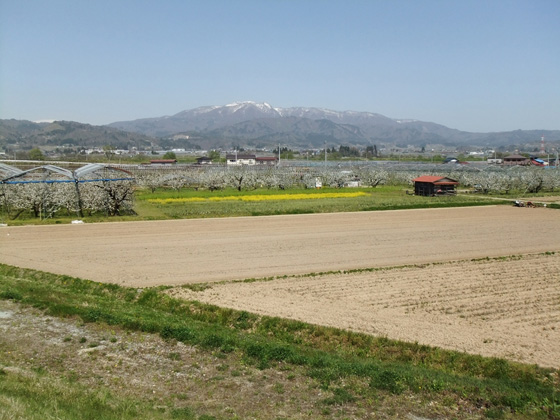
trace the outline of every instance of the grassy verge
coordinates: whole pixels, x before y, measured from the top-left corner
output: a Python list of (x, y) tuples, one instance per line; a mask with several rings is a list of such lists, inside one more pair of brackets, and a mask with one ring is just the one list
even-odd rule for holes
[[(83, 322), (108, 325), (135, 331), (157, 334), (166, 340), (175, 340), (218, 354), (235, 354), (246, 363), (262, 369), (279, 369), (283, 366), (293, 366), (301, 369), (331, 396), (323, 403), (327, 405), (351, 403), (357, 399), (363, 401), (381, 395), (397, 398), (403, 395), (424, 400), (446, 401), (448, 405), (464, 406), (482, 416), (494, 418), (560, 418), (560, 391), (553, 379), (557, 373), (553, 370), (439, 349), (413, 343), (406, 343), (288, 320), (262, 316), (171, 298), (160, 288), (140, 290), (0, 265), (0, 298), (36, 307), (56, 317), (79, 317)], [(53, 395), (35, 382), (19, 385), (5, 380), (10, 376), (0, 373), (1, 394), (17, 398), (25, 409), (33, 404), (60, 399), (60, 405), (64, 405), (66, 384), (61, 384), (59, 393)], [(91, 399), (92, 407), (116, 407), (122, 415), (106, 418), (130, 418), (138, 407), (133, 403), (128, 417), (126, 400), (113, 401), (106, 397)], [(90, 390), (77, 388), (78, 398), (90, 400)], [(350, 387), (346, 385), (357, 380), (366, 385), (361, 387)], [(28, 401), (32, 394), (36, 395), (36, 400)]]

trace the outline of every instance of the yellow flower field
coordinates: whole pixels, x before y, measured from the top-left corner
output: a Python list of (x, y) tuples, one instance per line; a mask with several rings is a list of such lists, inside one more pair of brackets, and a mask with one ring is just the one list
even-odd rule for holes
[(233, 196), (217, 197), (201, 198), (203, 197), (177, 198), (153, 199), (146, 200), (149, 202), (156, 204), (169, 204), (195, 202), (201, 202), (210, 201), (214, 202), (229, 201), (260, 201), (283, 200), (302, 200), (315, 199), (338, 198), (351, 198), (363, 196), (367, 196), (368, 194), (364, 192), (332, 192), (334, 193), (310, 194), (301, 193), (297, 194), (260, 195), (253, 195)]

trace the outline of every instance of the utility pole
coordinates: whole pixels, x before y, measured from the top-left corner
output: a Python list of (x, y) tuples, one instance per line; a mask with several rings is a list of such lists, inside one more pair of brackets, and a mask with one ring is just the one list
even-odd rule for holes
[(326, 169), (327, 163), (327, 144), (325, 140), (325, 145), (324, 149), (325, 153), (325, 160), (324, 165)]

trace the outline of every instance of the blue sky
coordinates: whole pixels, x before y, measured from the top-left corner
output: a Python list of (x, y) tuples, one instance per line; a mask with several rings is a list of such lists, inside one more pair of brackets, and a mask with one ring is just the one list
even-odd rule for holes
[(37, 120), (54, 119), (76, 121), (98, 125), (116, 121), (167, 115), (204, 105), (218, 105), (247, 100), (266, 102), (277, 107), (301, 106), (374, 112), (393, 118), (408, 118), (435, 122), (465, 131), (502, 131), (520, 129), (560, 129), (560, 0), (203, 0), (0, 0), (0, 118)]

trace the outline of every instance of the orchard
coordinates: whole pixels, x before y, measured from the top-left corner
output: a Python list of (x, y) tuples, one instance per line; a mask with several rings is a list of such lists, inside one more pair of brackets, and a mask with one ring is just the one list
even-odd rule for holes
[(159, 189), (179, 191), (187, 189), (213, 191), (231, 189), (239, 191), (250, 191), (259, 189), (282, 190), (323, 187), (338, 188), (354, 185), (374, 188), (381, 185), (401, 186), (410, 189), (413, 185), (412, 180), (423, 175), (436, 175), (448, 177), (458, 181), (461, 189), (486, 195), (536, 194), (560, 190), (560, 171), (552, 168), (455, 165), (413, 164), (370, 164), (343, 164), (319, 166), (279, 166), (269, 167), (243, 166), (233, 167), (223, 166), (177, 165), (169, 167), (148, 167), (140, 165), (114, 166), (99, 164), (89, 164), (72, 171), (51, 165), (24, 170), (0, 163), (0, 200), (3, 216), (11, 220), (21, 217), (51, 218), (60, 215), (83, 217), (95, 215), (114, 216), (134, 214), (134, 194), (137, 188), (154, 192)]

